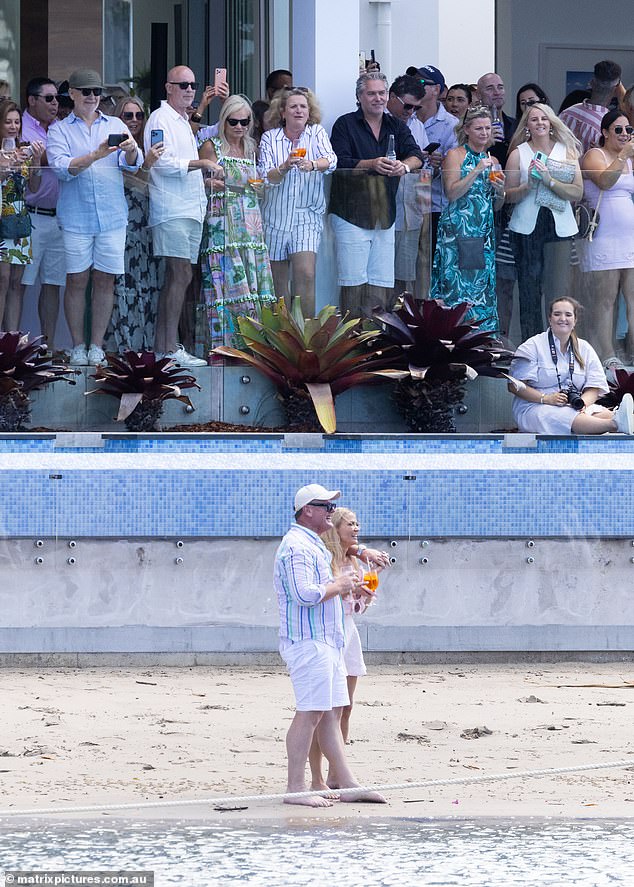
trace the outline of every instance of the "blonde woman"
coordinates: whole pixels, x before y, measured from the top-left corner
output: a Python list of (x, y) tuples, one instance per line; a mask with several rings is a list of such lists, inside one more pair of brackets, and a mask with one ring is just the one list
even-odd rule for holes
[[(365, 573), (371, 569), (378, 572), (389, 564), (389, 555), (378, 550), (365, 548), (358, 543), (359, 525), (356, 513), (346, 508), (338, 507), (332, 515), (332, 527), (320, 537), (332, 555), (331, 567), (334, 577), (347, 573), (357, 574), (362, 581)], [(341, 709), (341, 732), (344, 743), (348, 743), (350, 718), (358, 678), (367, 672), (363, 656), (361, 641), (354, 617), (361, 614), (373, 603), (374, 595), (367, 584), (362, 584), (357, 591), (343, 599), (345, 636), (344, 660), (346, 667), (349, 704)], [(309, 756), (312, 778), (312, 788), (319, 791), (337, 787), (337, 776), (330, 771), (327, 784), (322, 773), (322, 753), (318, 742), (314, 739)]]
[(212, 160), (221, 165), (225, 180), (211, 180), (212, 188), (205, 221), (201, 246), (202, 294), (207, 313), (207, 330), (202, 334), (211, 346), (223, 344), (240, 346), (241, 342), (236, 322), (238, 315), (258, 317), (261, 305), (274, 300), (273, 283), (268, 253), (264, 239), (258, 197), (253, 185), (257, 177), (255, 162), (256, 143), (253, 137), (253, 116), (250, 101), (242, 95), (232, 95), (223, 103), (218, 123), (218, 136), (212, 136), (208, 126), (197, 133), (200, 158)]
[(548, 296), (553, 298), (567, 294), (569, 287), (570, 254), (573, 237), (578, 231), (571, 202), (580, 199), (583, 193), (582, 175), (579, 163), (579, 142), (548, 105), (538, 102), (527, 107), (521, 118), (509, 148), (510, 152), (506, 166), (506, 203), (515, 204), (509, 225), (518, 278), (521, 334), (523, 341), (543, 331), (542, 298), (545, 246), (552, 243), (555, 275), (548, 285)]
[(322, 175), (335, 169), (337, 160), (326, 132), (320, 123), (321, 113), (315, 95), (307, 88), (289, 87), (276, 92), (265, 118), (267, 128), (260, 141), (259, 170), (270, 186), (265, 191), (262, 210), (265, 234), (271, 260), (277, 298), (300, 297), (304, 317), (313, 317), (315, 313), (315, 263), (322, 232), (326, 205)]

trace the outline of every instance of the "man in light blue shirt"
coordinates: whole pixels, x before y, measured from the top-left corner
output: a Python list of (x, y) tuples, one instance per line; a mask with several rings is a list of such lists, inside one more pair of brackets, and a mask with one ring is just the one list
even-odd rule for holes
[[(98, 109), (102, 88), (101, 75), (90, 69), (77, 69), (69, 77), (69, 94), (74, 103), (74, 111), (50, 130), (47, 148), (48, 163), (61, 181), (57, 217), (63, 233), (67, 275), (64, 303), (65, 314), (73, 342), (70, 363), (75, 366), (96, 366), (104, 363), (103, 340), (113, 309), (115, 276), (124, 273), (124, 254), (128, 213), (123, 186), (122, 170), (137, 170), (143, 162), (143, 154), (122, 120), (102, 114)], [(88, 350), (85, 339), (85, 293), (92, 268), (91, 334)]]
[[(331, 556), (319, 536), (332, 526), (331, 514), (336, 508), (334, 500), (340, 497), (340, 490), (329, 491), (319, 484), (310, 484), (297, 491), (294, 501), (295, 520), (278, 549), (275, 560), (274, 581), (280, 612), (280, 652), (287, 665), (296, 697), (296, 712), (286, 738), (288, 761), (288, 793), (305, 792), (305, 768), (313, 738), (317, 738), (321, 750), (329, 762), (331, 773), (336, 773), (339, 789), (357, 788), (359, 784), (355, 779), (346, 760), (340, 725), (341, 710), (348, 702), (346, 672), (343, 656), (345, 637), (342, 597), (361, 584), (359, 578), (346, 573), (334, 578), (330, 567)], [(385, 803), (385, 799), (376, 792), (349, 791), (341, 794), (342, 801)], [(284, 802), (314, 807), (331, 806), (330, 799), (317, 794), (298, 798), (286, 798)], [(328, 786), (314, 786), (315, 790), (326, 791)]]

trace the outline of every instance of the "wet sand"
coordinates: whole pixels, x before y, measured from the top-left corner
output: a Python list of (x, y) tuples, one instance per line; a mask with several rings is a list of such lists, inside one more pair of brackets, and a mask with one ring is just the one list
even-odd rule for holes
[[(329, 820), (360, 816), (463, 817), (477, 816), (634, 817), (634, 673), (630, 662), (603, 664), (370, 666), (368, 676), (359, 680), (347, 753), (358, 780), (365, 785), (382, 785), (631, 760), (631, 766), (539, 778), (521, 778), (482, 784), (387, 790), (388, 805), (335, 804), (328, 809), (292, 808), (277, 800), (240, 802), (247, 810), (217, 812), (213, 804), (126, 811), (116, 815), (149, 818)], [(1, 809), (13, 811), (56, 806), (125, 804), (172, 799), (214, 799), (277, 793), (285, 790), (285, 734), (294, 712), (290, 682), (282, 668), (130, 668), (2, 669), (3, 728), (0, 740)], [(95, 816), (114, 815), (105, 810)]]

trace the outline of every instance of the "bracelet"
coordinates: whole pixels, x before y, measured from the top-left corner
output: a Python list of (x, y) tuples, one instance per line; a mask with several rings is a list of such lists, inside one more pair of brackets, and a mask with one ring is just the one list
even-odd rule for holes
[(548, 185), (551, 190), (554, 190), (554, 179), (551, 177), (549, 181)]
[(318, 171), (317, 161), (313, 160), (311, 162), (313, 171)]
[(411, 170), (408, 164), (404, 162), (402, 164), (408, 174), (412, 171)]
[(545, 394), (542, 394), (540, 398), (540, 404), (544, 405), (544, 400)]

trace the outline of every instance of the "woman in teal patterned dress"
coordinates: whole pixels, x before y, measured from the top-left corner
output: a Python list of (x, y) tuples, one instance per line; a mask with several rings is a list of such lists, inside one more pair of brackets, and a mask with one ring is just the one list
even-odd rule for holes
[[(472, 305), (468, 319), (479, 324), (482, 330), (495, 331), (499, 329), (496, 294), (495, 249), (493, 210), (500, 208), (504, 200), (504, 175), (488, 151), (493, 142), (491, 134), (491, 117), (487, 108), (475, 106), (468, 110), (463, 121), (456, 129), (459, 147), (448, 151), (443, 164), (443, 186), (449, 202), (439, 220), (437, 244), (433, 265), (430, 297), (440, 299), (450, 306), (466, 301)], [(457, 236), (484, 237), (484, 254), (483, 267), (470, 270), (460, 268)]]
[(238, 347), (242, 344), (236, 322), (238, 315), (258, 317), (261, 305), (275, 300), (270, 263), (264, 238), (257, 192), (258, 188), (255, 161), (256, 143), (252, 137), (253, 117), (250, 104), (244, 96), (233, 95), (224, 102), (218, 124), (218, 136), (211, 136), (208, 128), (200, 129), (197, 136), (200, 156), (220, 163), (224, 171), (224, 181), (210, 180), (212, 188), (201, 244), (201, 260), (204, 330), (197, 324), (197, 340), (213, 347), (223, 344)]

